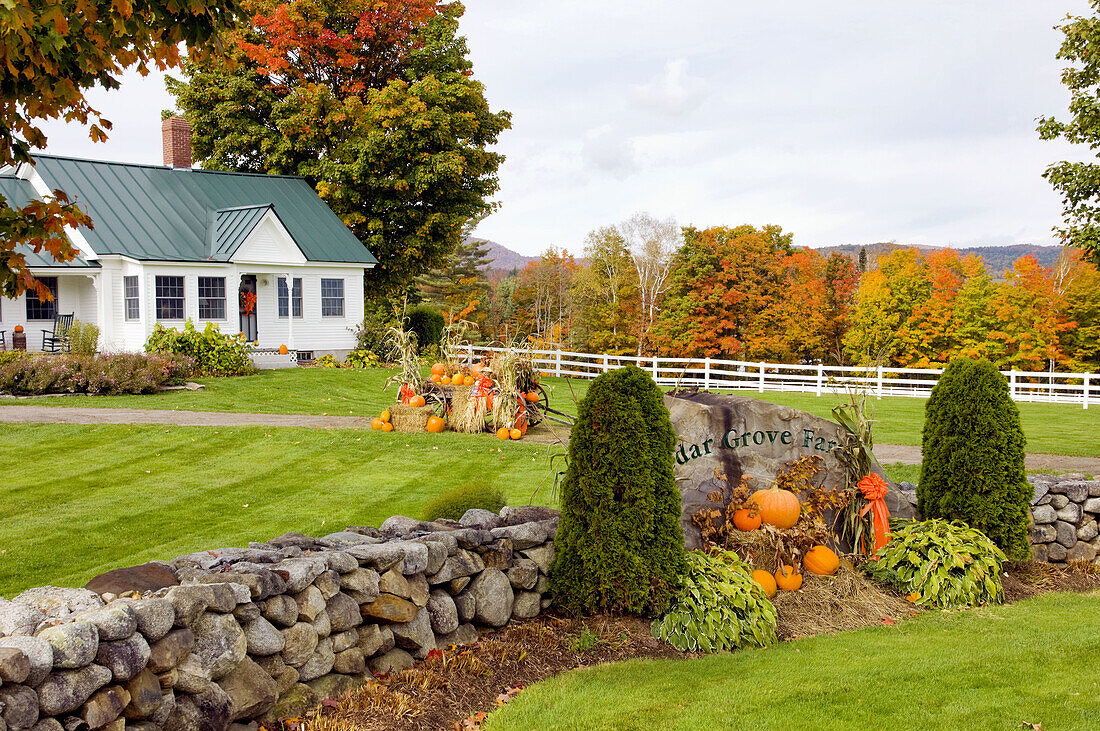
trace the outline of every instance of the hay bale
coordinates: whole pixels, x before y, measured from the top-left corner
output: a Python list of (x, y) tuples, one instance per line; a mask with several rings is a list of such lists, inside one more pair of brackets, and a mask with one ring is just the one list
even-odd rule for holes
[(453, 431), (465, 433), (480, 433), (484, 431), (486, 410), (484, 397), (478, 398), (473, 397), (476, 389), (472, 386), (457, 386), (452, 389), (451, 398), (450, 425)]
[(433, 414), (433, 407), (425, 405), (419, 407), (398, 403), (389, 407), (391, 414), (391, 421), (394, 426), (394, 430), (400, 432), (425, 432), (428, 419)]
[(783, 640), (836, 632), (883, 624), (883, 619), (898, 620), (908, 616), (917, 608), (892, 591), (872, 582), (846, 562), (842, 562), (840, 569), (834, 576), (828, 577), (805, 573), (802, 587), (795, 592), (779, 591), (772, 600), (778, 614), (777, 635)]

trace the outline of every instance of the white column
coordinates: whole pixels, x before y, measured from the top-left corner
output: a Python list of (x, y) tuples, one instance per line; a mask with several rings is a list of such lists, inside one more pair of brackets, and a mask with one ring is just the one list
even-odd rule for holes
[[(294, 319), (293, 298), (293, 286), (294, 280), (292, 274), (285, 274), (288, 291), (288, 313), (287, 346), (288, 350), (294, 351), (293, 324)], [(304, 280), (303, 283), (303, 316), (305, 311), (304, 292)], [(278, 292), (277, 287), (277, 279), (275, 283), (276, 305)]]

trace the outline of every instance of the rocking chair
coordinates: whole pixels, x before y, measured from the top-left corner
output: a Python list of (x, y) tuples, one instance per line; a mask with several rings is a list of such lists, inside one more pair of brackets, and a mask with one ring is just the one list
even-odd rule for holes
[(68, 337), (68, 331), (72, 326), (75, 313), (71, 313), (64, 315), (55, 315), (53, 327), (51, 330), (42, 330), (43, 335), (42, 352), (51, 353), (70, 352), (70, 345)]

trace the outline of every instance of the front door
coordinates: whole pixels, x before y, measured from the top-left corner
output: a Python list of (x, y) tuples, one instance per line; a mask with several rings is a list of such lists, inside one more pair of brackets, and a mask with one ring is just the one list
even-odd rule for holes
[(255, 275), (244, 275), (241, 279), (239, 294), (239, 307), (240, 329), (248, 341), (256, 341), (258, 337), (256, 307), (257, 309), (257, 288)]

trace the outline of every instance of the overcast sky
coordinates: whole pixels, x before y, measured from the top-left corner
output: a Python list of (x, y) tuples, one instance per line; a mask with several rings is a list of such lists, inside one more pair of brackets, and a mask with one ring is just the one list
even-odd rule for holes
[[(1054, 58), (1063, 36), (1053, 28), (1067, 13), (1088, 14), (1086, 0), (926, 0), (920, 4), (864, 0), (682, 1), (678, 3), (613, 0), (468, 0), (462, 27), (492, 107), (512, 111), (514, 124), (498, 144), (507, 159), (501, 171), (500, 210), (481, 224), (476, 233), (531, 256), (554, 244), (579, 254), (586, 232), (642, 211), (695, 226), (778, 223), (805, 246), (885, 241), (958, 246), (1054, 242), (1050, 229), (1060, 218), (1060, 201), (1040, 175), (1048, 163), (1074, 154), (1059, 144), (1038, 141), (1035, 117), (1065, 114), (1068, 96), (1059, 82), (1060, 64)], [(143, 79), (131, 73), (120, 90), (93, 96), (115, 127), (108, 144), (92, 144), (81, 127), (49, 124), (47, 152), (134, 162), (161, 162), (159, 110), (173, 106), (159, 75)]]

